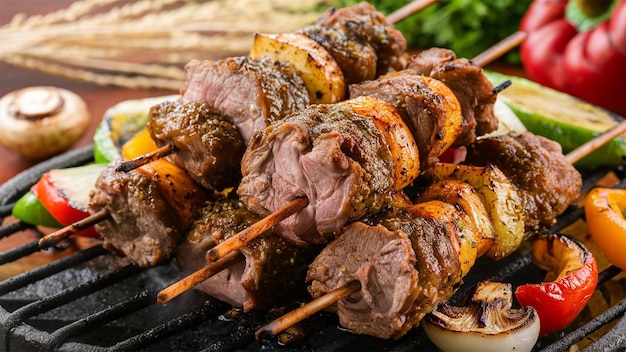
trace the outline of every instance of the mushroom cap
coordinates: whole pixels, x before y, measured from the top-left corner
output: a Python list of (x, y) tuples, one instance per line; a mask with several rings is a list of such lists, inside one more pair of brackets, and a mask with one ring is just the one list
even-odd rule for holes
[(44, 159), (66, 151), (82, 137), (86, 131), (90, 120), (90, 114), (86, 104), (82, 98), (75, 93), (65, 89), (49, 86), (38, 86), (21, 89), (11, 92), (0, 99), (0, 144), (8, 149), (29, 159), (38, 160)]

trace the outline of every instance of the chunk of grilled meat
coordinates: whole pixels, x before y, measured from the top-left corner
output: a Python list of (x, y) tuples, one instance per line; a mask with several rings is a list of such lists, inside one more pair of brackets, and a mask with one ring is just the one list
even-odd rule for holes
[(189, 102), (169, 101), (151, 107), (147, 126), (153, 139), (158, 146), (171, 145), (175, 146), (175, 153), (168, 155), (168, 159), (184, 170), (199, 183), (207, 189), (219, 191), (229, 187), (236, 187), (241, 178), (240, 163), (246, 147), (238, 130), (231, 122), (231, 118), (225, 116), (204, 104)]
[(461, 283), (462, 275), (459, 253), (464, 238), (463, 234), (470, 220), (452, 205), (434, 200), (401, 209), (397, 208), (381, 213), (375, 217), (346, 226), (339, 237), (327, 245), (310, 265), (306, 280), (310, 283), (309, 291), (314, 298), (321, 296), (351, 281), (358, 280), (361, 284), (361, 290), (337, 302), (335, 308), (342, 326), (357, 334), (365, 334), (381, 338), (398, 338), (420, 322), (422, 318), (438, 304), (450, 298)]
[(465, 163), (472, 165), (479, 165), (494, 164), (518, 187), (522, 201), (526, 231), (554, 225), (557, 216), (561, 214), (579, 197), (582, 184), (582, 175), (565, 159), (560, 145), (556, 142), (534, 134), (530, 132), (525, 132), (521, 134), (510, 134), (480, 139), (469, 145)]
[(309, 200), (308, 206), (281, 222), (277, 227), (283, 235), (292, 240), (313, 243), (322, 243), (335, 236), (346, 223), (376, 212), (385, 204), (389, 203), (400, 185), (411, 179), (398, 178), (397, 166), (406, 167), (406, 173), (418, 174), (409, 169), (410, 159), (419, 160), (417, 148), (409, 141), (410, 131), (406, 133), (408, 143), (398, 144), (399, 140), (388, 140), (389, 134), (380, 130), (371, 116), (386, 115), (389, 121), (396, 119), (400, 121), (394, 128), (399, 128), (403, 123), (393, 107), (375, 98), (364, 97), (335, 104), (314, 105), (274, 123), (251, 140), (242, 160), (242, 171), (243, 177), (237, 192), (251, 210), (263, 216), (270, 214), (296, 198), (305, 197)]
[(455, 141), (454, 146), (464, 146), (474, 141), (476, 137), (496, 130), (498, 126), (498, 121), (494, 114), (493, 109), (497, 96), (493, 91), (493, 85), (484, 74), (482, 68), (463, 58), (457, 58), (455, 53), (447, 49), (431, 48), (411, 57), (406, 68), (417, 74), (425, 75), (439, 80), (446, 84), (454, 93), (460, 103), (463, 116), (463, 129)]
[(245, 57), (234, 57), (216, 61), (208, 60), (193, 60), (185, 66), (185, 82), (181, 92), (183, 101), (188, 102), (204, 103), (224, 115), (230, 117), (239, 130), (246, 144), (254, 132), (264, 129), (268, 124), (289, 114), (303, 109), (310, 103), (308, 93), (302, 79), (288, 63), (277, 62), (268, 57), (257, 59)]
[(370, 80), (380, 75), (402, 69), (403, 64), (402, 59), (406, 49), (406, 41), (401, 32), (394, 28), (381, 13), (368, 3), (364, 2), (354, 6), (338, 9), (334, 8), (329, 10), (319, 18), (315, 24), (304, 28), (296, 32), (306, 35), (326, 48), (331, 54), (343, 72), (347, 84)]
[(165, 160), (161, 159), (126, 173), (116, 171), (117, 163), (113, 163), (104, 170), (98, 179), (90, 195), (89, 212), (95, 213), (103, 209), (108, 210), (109, 218), (95, 225), (96, 230), (102, 237), (106, 248), (127, 257), (139, 266), (149, 267), (170, 258), (180, 238), (190, 226), (209, 197), (206, 191), (181, 169)]
[(408, 70), (404, 70), (379, 76), (377, 79), (351, 85), (349, 89), (350, 98), (355, 98), (361, 96), (371, 96), (382, 100), (392, 105), (400, 115), (409, 128), (417, 144), (419, 150), (421, 170), (439, 161), (438, 157), (449, 147), (454, 143), (461, 131), (461, 126), (463, 119), (460, 105), (452, 91), (442, 82), (432, 78), (416, 74)]
[[(244, 259), (199, 284), (196, 288), (236, 307), (243, 307), (244, 311), (266, 309), (289, 300), (306, 297), (305, 278), (307, 266), (319, 251), (317, 247), (309, 245), (299, 246), (269, 231), (268, 231), (237, 250), (243, 254)], [(176, 248), (175, 257), (177, 265), (184, 274), (189, 274), (208, 264), (205, 258), (206, 251), (214, 245), (248, 227), (259, 220), (259, 216), (247, 209), (244, 204), (237, 199), (225, 199), (219, 201), (211, 202), (201, 211), (201, 215), (194, 223), (184, 241)]]

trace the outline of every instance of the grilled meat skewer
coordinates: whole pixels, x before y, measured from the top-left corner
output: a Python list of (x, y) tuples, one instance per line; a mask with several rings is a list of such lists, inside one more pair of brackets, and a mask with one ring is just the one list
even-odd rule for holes
[[(500, 198), (499, 203), (517, 203), (512, 209), (520, 214), (507, 220), (487, 210), (499, 201), (487, 197), (478, 189), (451, 177), (460, 177), (475, 184), (477, 175), (465, 175), (461, 164), (450, 173), (426, 171), (426, 178), (431, 181), (412, 207), (390, 209), (348, 225), (340, 236), (325, 247), (310, 267), (307, 279), (312, 282), (309, 290), (314, 298), (324, 297), (325, 305), (331, 305), (325, 295), (329, 294), (336, 299), (335, 309), (339, 316), (341, 324), (354, 332), (384, 338), (399, 338), (435, 306), (449, 298), (476, 260), (485, 254), (496, 260), (518, 247), (522, 236), (497, 230), (495, 225), (503, 224), (508, 228), (536, 223), (536, 218), (526, 223), (524, 219), (528, 209), (536, 210), (535, 202), (529, 203), (528, 198), (543, 199), (553, 191), (551, 180), (558, 175), (575, 187), (563, 190), (564, 194), (559, 198), (561, 212), (578, 197), (581, 177), (558, 148), (539, 137), (526, 132), (521, 136), (498, 136), (478, 148), (496, 149), (497, 158), (482, 159), (486, 164), (489, 159), (518, 174), (527, 167), (542, 171), (542, 163), (555, 164), (545, 177), (539, 178), (532, 188), (521, 184), (519, 188), (501, 187), (502, 191), (493, 190), (493, 196)], [(306, 305), (258, 330), (257, 338), (274, 335), (317, 311), (318, 303), (313, 301), (310, 308)], [(351, 285), (350, 291), (343, 293), (344, 298), (335, 295), (335, 291)], [(555, 213), (550, 213), (542, 220), (544, 224), (551, 224)], [(406, 247), (407, 237), (421, 242), (412, 241), (413, 247)], [(492, 185), (496, 180), (481, 180), (485, 186)], [(455, 249), (445, 254), (439, 254), (450, 245)], [(439, 233), (449, 234), (437, 240), (432, 237)], [(439, 271), (451, 262), (458, 266)], [(417, 271), (420, 280), (415, 280), (411, 266)], [(485, 168), (498, 168), (491, 164)], [(517, 178), (511, 178), (509, 182), (515, 182)]]
[[(251, 210), (265, 217), (295, 198), (305, 197), (309, 200), (309, 205), (277, 225), (282, 235), (296, 242), (323, 243), (334, 236), (346, 223), (376, 212), (385, 204), (390, 202), (392, 194), (408, 185), (419, 173), (418, 151), (408, 129), (393, 107), (375, 98), (363, 97), (334, 104), (314, 105), (274, 123), (262, 133), (258, 133), (249, 144), (242, 161), (242, 181), (237, 192)], [(386, 121), (385, 126), (377, 127), (377, 121)]]
[[(365, 334), (381, 338), (399, 338), (414, 326), (439, 303), (449, 299), (460, 284), (464, 274), (462, 257), (472, 263), (475, 259), (468, 256), (467, 248), (474, 248), (472, 242), (481, 240), (472, 233), (474, 225), (469, 217), (450, 204), (435, 200), (400, 208), (389, 208), (373, 217), (352, 223), (344, 228), (342, 235), (328, 244), (310, 265), (306, 280), (310, 282), (309, 291), (314, 299), (318, 299), (339, 288), (354, 282), (360, 282), (347, 297), (339, 300), (331, 307), (339, 316), (340, 324), (357, 334)], [(258, 338), (279, 333), (286, 326), (275, 326), (271, 324), (257, 331)], [(296, 322), (283, 322), (284, 325), (292, 325)]]

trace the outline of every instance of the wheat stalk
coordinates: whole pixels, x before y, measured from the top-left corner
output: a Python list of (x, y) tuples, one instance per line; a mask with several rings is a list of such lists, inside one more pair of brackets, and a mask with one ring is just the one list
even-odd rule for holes
[(46, 15), (28, 16), (21, 14), (15, 15), (10, 23), (0, 27), (0, 61), (53, 75), (104, 85), (113, 85), (131, 88), (178, 88), (184, 77), (183, 66), (193, 58), (217, 58), (235, 55), (243, 55), (248, 52), (255, 32), (267, 32), (274, 33), (287, 32), (314, 22), (320, 14), (320, 10), (331, 5), (323, 0), (215, 0), (201, 1), (167, 0), (83, 0), (75, 2), (66, 8)]

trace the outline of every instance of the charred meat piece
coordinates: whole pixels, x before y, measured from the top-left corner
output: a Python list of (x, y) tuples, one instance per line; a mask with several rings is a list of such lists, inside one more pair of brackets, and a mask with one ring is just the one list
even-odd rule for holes
[(189, 102), (171, 101), (156, 105), (151, 107), (148, 122), (148, 129), (158, 146), (172, 144), (177, 152), (169, 155), (168, 159), (188, 172), (190, 176), (207, 189), (218, 191), (228, 187), (235, 187), (241, 178), (240, 163), (246, 147), (240, 134), (229, 118), (210, 108), (205, 104)]
[(329, 10), (319, 18), (315, 24), (297, 31), (308, 36), (326, 48), (338, 63), (344, 74), (347, 84), (373, 79), (379, 75), (403, 69), (402, 57), (405, 53), (406, 47), (406, 41), (401, 32), (396, 29), (387, 21), (385, 17), (370, 4), (364, 2), (355, 6), (338, 9), (334, 8)]
[(428, 313), (438, 304), (450, 298), (461, 283), (461, 267), (458, 250), (460, 234), (467, 218), (462, 217), (454, 206), (440, 201), (432, 201), (414, 205), (407, 209), (395, 209), (381, 214), (375, 218), (353, 223), (345, 227), (341, 236), (327, 245), (310, 265), (306, 280), (310, 283), (309, 291), (314, 298), (321, 296), (351, 281), (358, 280), (361, 284), (361, 290), (337, 302), (335, 307), (342, 326), (357, 334), (365, 334), (381, 338), (398, 338), (420, 322), (424, 315)]
[(464, 146), (474, 141), (476, 137), (496, 130), (498, 126), (498, 121), (494, 114), (493, 109), (496, 99), (496, 95), (493, 91), (493, 85), (485, 76), (481, 67), (474, 64), (469, 60), (462, 58), (457, 58), (454, 52), (447, 49), (431, 48), (411, 57), (407, 65), (407, 69), (439, 80), (443, 82), (453, 91), (460, 103), (464, 119), (463, 130), (457, 139), (454, 146)]
[(270, 58), (253, 59), (246, 57), (235, 57), (216, 61), (206, 60), (193, 60), (185, 66), (185, 82), (181, 92), (183, 101), (188, 102), (204, 103), (214, 109), (231, 118), (246, 144), (254, 132), (263, 129), (270, 123), (291, 113), (302, 109), (309, 104), (309, 96), (302, 79), (289, 64), (276, 62)]
[(394, 107), (409, 128), (418, 146), (422, 170), (439, 161), (438, 157), (448, 148), (452, 145), (461, 131), (462, 116), (459, 102), (447, 86), (440, 81), (424, 76), (415, 74), (411, 71), (405, 70), (383, 75), (374, 80), (354, 84), (349, 87), (350, 98), (355, 98), (361, 96), (370, 96), (383, 100)]
[[(296, 198), (305, 197), (309, 200), (308, 206), (284, 220), (277, 227), (283, 236), (295, 241), (314, 243), (323, 243), (338, 233), (345, 223), (376, 212), (389, 200), (395, 185), (394, 174), (395, 165), (385, 137), (370, 118), (357, 113), (350, 105), (351, 100), (335, 104), (323, 104), (311, 106), (272, 124), (262, 133), (256, 134), (250, 142), (242, 160), (242, 171), (243, 177), (237, 193), (252, 211), (265, 216), (279, 209)], [(377, 100), (379, 106), (393, 108), (381, 101)]]
[(517, 186), (521, 196), (524, 210), (525, 227), (529, 230), (535, 229), (539, 226), (553, 226), (557, 216), (563, 213), (579, 196), (582, 183), (582, 175), (564, 158), (560, 144), (543, 137), (527, 132), (517, 135), (510, 134), (480, 139), (469, 145), (465, 163), (472, 165), (485, 165), (489, 163), (494, 164)]
[(190, 226), (209, 197), (204, 189), (179, 168), (165, 160), (158, 160), (126, 173), (116, 171), (117, 163), (113, 163), (104, 170), (98, 179), (90, 195), (89, 212), (95, 213), (103, 209), (108, 211), (110, 217), (94, 226), (104, 240), (104, 246), (111, 251), (124, 255), (141, 267), (150, 267), (170, 258), (181, 237)]
[[(291, 299), (306, 297), (305, 278), (307, 266), (319, 251), (316, 247), (308, 245), (298, 246), (269, 231), (238, 249), (243, 254), (244, 259), (201, 283), (196, 288), (236, 307), (243, 307), (244, 311), (266, 309)], [(177, 264), (184, 274), (188, 274), (201, 268), (207, 264), (205, 257), (206, 251), (215, 244), (248, 227), (259, 220), (259, 216), (247, 209), (244, 204), (237, 199), (228, 199), (209, 203), (200, 216), (194, 223), (186, 238), (176, 249), (175, 256)]]

